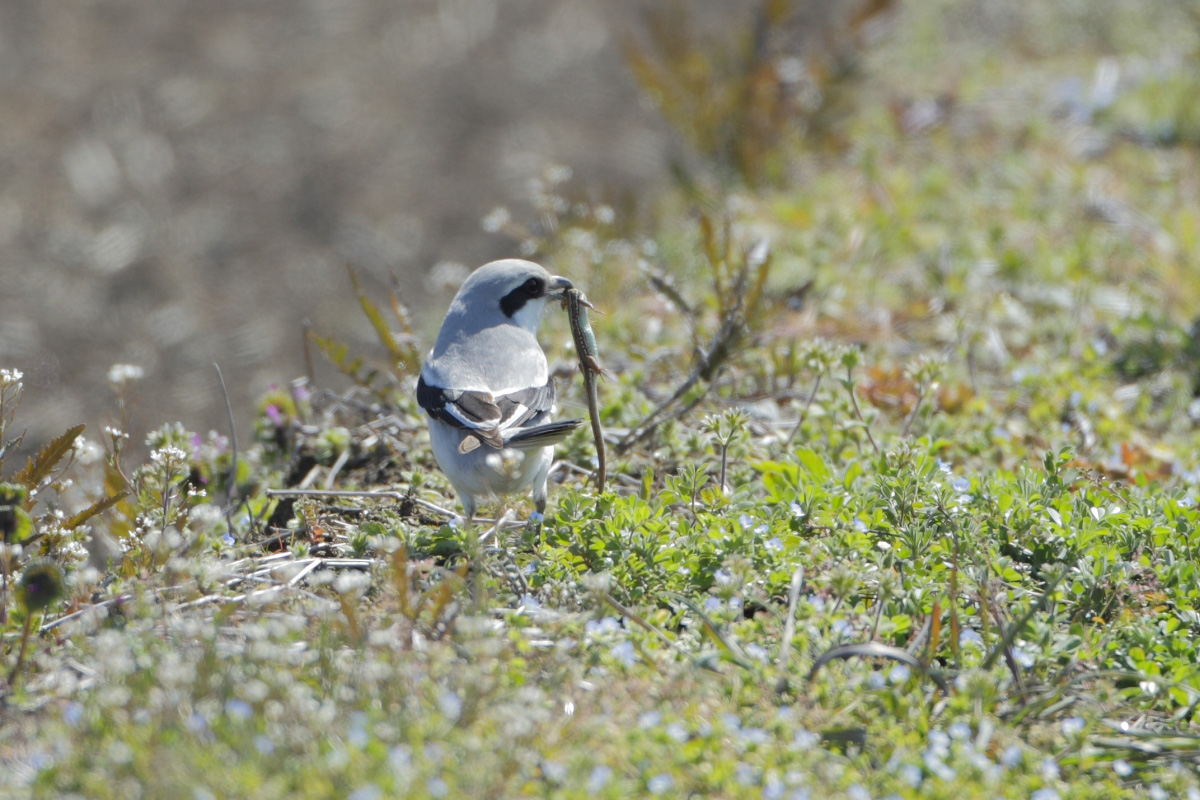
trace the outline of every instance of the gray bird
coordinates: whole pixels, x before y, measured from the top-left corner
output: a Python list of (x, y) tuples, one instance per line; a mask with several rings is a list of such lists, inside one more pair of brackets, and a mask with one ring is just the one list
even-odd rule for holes
[(544, 512), (554, 445), (566, 437), (582, 420), (550, 421), (555, 408), (555, 389), (536, 333), (548, 300), (560, 300), (573, 283), (529, 261), (510, 259), (491, 262), (475, 270), (461, 286), (444, 319), (432, 351), (421, 369), (416, 398), (427, 415), (432, 447), (437, 462), (459, 495), (466, 518), (472, 520), (480, 499), (532, 489), (537, 512)]

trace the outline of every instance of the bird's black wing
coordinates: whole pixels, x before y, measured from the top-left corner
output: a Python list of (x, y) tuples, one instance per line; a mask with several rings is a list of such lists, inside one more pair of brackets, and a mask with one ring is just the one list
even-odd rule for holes
[(488, 392), (448, 389), (429, 385), (421, 375), (417, 388), (417, 403), (433, 418), (455, 427), (470, 431), (492, 447), (499, 448), (504, 446), (504, 432), (519, 427), (552, 409), (555, 401), (555, 390), (552, 380), (541, 386), (522, 389), (495, 396)]

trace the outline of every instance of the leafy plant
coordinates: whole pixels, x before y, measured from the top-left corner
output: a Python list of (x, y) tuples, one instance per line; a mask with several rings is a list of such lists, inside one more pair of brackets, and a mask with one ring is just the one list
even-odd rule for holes
[[(411, 326), (407, 309), (402, 305), (394, 291), (388, 292), (389, 308), (399, 331), (393, 330), (383, 312), (370, 298), (363, 288), (355, 271), (347, 265), (347, 271), (362, 310), (386, 353), (386, 371), (370, 366), (365, 356), (350, 357), (348, 346), (314, 332), (310, 329), (306, 330), (306, 343), (311, 342), (326, 359), (340, 372), (384, 402), (390, 399), (390, 391), (403, 376), (415, 374), (419, 370), (421, 358)], [(382, 374), (389, 375), (391, 386), (386, 388), (379, 383)]]
[(851, 91), (856, 79), (855, 58), (865, 46), (864, 28), (894, 5), (889, 1), (864, 3), (853, 14), (820, 14), (819, 4), (786, 0), (762, 0), (750, 12), (733, 15), (737, 21), (719, 36), (702, 32), (682, 1), (645, 12), (645, 42), (632, 37), (625, 42), (625, 57), (637, 81), (672, 126), (699, 153), (751, 186), (779, 181), (788, 145), (799, 139), (816, 144), (836, 142), (835, 120), (844, 112), (844, 95)]

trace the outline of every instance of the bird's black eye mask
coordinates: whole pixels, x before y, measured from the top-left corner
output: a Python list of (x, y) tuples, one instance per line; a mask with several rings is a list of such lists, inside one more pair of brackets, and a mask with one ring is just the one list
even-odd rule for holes
[(531, 277), (518, 287), (507, 294), (500, 300), (500, 307), (504, 314), (510, 318), (526, 304), (529, 300), (536, 299), (543, 296), (545, 292), (545, 281), (537, 277)]

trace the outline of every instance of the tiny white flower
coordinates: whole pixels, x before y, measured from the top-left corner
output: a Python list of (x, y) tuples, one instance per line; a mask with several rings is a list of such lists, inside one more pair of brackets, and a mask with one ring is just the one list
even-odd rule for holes
[(107, 377), (108, 382), (114, 386), (122, 386), (128, 382), (137, 381), (144, 377), (144, 370), (141, 366), (130, 364), (115, 364), (109, 369)]
[(496, 233), (502, 230), (511, 220), (511, 216), (508, 210), (502, 206), (495, 208), (482, 219), (481, 224), (484, 231), (488, 233)]
[(363, 596), (370, 585), (370, 577), (368, 573), (348, 570), (343, 570), (333, 582), (334, 589), (340, 594), (345, 594), (357, 597)]

